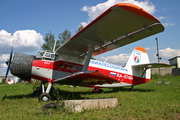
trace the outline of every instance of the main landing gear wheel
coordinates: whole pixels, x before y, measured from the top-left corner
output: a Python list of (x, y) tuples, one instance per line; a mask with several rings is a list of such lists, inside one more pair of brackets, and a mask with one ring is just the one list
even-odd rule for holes
[(102, 89), (98, 89), (96, 88), (92, 90), (92, 93), (103, 93), (103, 90)]
[(99, 88), (98, 93), (103, 93), (103, 91), (104, 90), (100, 89)]
[(39, 101), (42, 101), (47, 102), (51, 100), (51, 97), (49, 93), (42, 93), (39, 97)]

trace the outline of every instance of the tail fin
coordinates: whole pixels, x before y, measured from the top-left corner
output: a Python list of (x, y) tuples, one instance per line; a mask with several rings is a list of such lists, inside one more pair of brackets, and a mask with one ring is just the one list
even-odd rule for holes
[(133, 76), (133, 84), (135, 85), (145, 83), (149, 81), (150, 79), (151, 73), (150, 69), (146, 69), (145, 67), (140, 67), (145, 64), (149, 64), (150, 63), (148, 55), (145, 49), (141, 47), (136, 47), (133, 51), (125, 67), (130, 70), (130, 71)]
[(148, 55), (145, 49), (141, 47), (136, 47), (133, 51), (126, 65), (126, 67), (134, 65), (137, 65), (150, 63)]
[(148, 68), (153, 68), (166, 67), (170, 67), (170, 65), (162, 63), (150, 63), (148, 55), (145, 49), (141, 47), (136, 47), (132, 53), (125, 67), (129, 70), (130, 74), (132, 74), (133, 78), (133, 80), (132, 84), (135, 85), (145, 83), (149, 81), (151, 76), (151, 70)]

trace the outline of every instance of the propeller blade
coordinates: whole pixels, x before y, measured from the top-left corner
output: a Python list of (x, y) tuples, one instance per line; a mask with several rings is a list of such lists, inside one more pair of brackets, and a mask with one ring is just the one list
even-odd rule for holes
[(13, 52), (13, 47), (11, 47), (10, 60), (10, 65), (11, 63)]
[(10, 55), (9, 64), (7, 60), (6, 62), (7, 66), (8, 65), (5, 78), (5, 81), (9, 72), (11, 63), (13, 52), (13, 47), (11, 47), (11, 51)]
[(6, 72), (5, 81), (6, 79), (10, 69), (10, 65), (9, 64)]

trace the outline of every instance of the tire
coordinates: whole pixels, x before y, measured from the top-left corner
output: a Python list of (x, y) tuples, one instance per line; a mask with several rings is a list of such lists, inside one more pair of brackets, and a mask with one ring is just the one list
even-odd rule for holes
[(39, 101), (42, 101), (47, 102), (51, 100), (51, 97), (49, 93), (42, 93), (39, 97)]
[(104, 90), (100, 89), (99, 88), (98, 93), (103, 93), (103, 91)]

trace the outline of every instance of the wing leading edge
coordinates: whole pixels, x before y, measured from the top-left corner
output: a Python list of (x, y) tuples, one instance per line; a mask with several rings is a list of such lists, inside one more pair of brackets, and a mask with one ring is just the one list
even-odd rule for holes
[(121, 3), (113, 6), (108, 9), (103, 13), (84, 28), (76, 34), (68, 41), (62, 46), (56, 50), (56, 53), (70, 55), (70, 56), (79, 57), (86, 55), (87, 52), (89, 48), (89, 42), (87, 41), (93, 41), (97, 43), (94, 49), (93, 56), (95, 56), (114, 49), (125, 45), (139, 40), (141, 39), (158, 33), (164, 31), (164, 28), (162, 24), (154, 17), (150, 14), (145, 11), (141, 8), (132, 4), (126, 3)]

